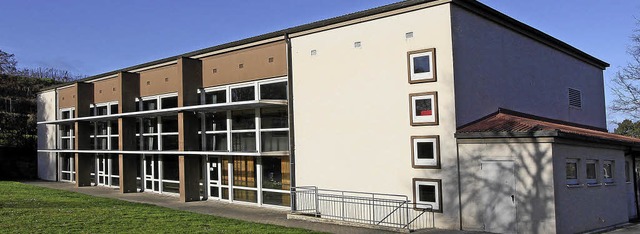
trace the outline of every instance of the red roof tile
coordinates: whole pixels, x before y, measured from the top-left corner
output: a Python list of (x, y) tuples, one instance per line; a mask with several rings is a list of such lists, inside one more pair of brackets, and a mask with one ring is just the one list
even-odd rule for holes
[(570, 123), (526, 114), (504, 109), (500, 109), (499, 111), (468, 124), (460, 127), (457, 131), (456, 136), (460, 138), (473, 138), (474, 135), (491, 136), (489, 135), (506, 137), (511, 136), (538, 136), (545, 135), (540, 133), (553, 133), (557, 136), (577, 137), (586, 140), (612, 141), (612, 143), (619, 143), (625, 145), (640, 146), (640, 139), (606, 132), (606, 130), (582, 125), (578, 125)]

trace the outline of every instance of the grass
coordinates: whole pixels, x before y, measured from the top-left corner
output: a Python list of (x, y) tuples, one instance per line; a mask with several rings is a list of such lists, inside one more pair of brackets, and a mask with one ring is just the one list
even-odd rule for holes
[(309, 233), (310, 231), (298, 229), (231, 219), (176, 210), (152, 205), (128, 202), (114, 199), (95, 197), (83, 194), (39, 187), (16, 182), (0, 181), (0, 232), (5, 233), (107, 233), (248, 233)]

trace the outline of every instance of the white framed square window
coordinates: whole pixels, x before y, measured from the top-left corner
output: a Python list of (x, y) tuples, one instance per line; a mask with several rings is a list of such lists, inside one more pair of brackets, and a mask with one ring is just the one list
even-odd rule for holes
[(411, 51), (407, 53), (408, 61), (409, 84), (410, 83), (434, 82), (437, 80), (436, 75), (435, 47), (423, 50)]
[(442, 212), (442, 187), (440, 179), (433, 179), (413, 178), (413, 190), (415, 206), (413, 207), (416, 209), (430, 209), (434, 212)]
[(586, 160), (585, 167), (586, 181), (587, 185), (597, 185), (598, 182), (597, 177), (597, 160)]
[(607, 184), (610, 184), (614, 183), (614, 178), (615, 172), (614, 161), (608, 160), (604, 160), (602, 164), (603, 182)]
[(567, 159), (566, 162), (566, 184), (569, 185), (577, 185), (579, 184), (578, 180), (579, 160), (577, 159)]
[(412, 164), (413, 168), (440, 169), (440, 163), (439, 136), (412, 136), (411, 139), (412, 148), (411, 152), (412, 156)]
[(410, 94), (410, 104), (411, 124), (412, 126), (429, 125), (438, 125), (437, 92), (426, 92), (424, 93), (418, 93)]

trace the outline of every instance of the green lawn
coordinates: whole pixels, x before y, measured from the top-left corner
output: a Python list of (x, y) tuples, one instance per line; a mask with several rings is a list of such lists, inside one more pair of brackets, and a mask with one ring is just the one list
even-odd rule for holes
[(307, 233), (311, 231), (257, 223), (181, 211), (152, 205), (127, 202), (114, 199), (94, 197), (82, 194), (28, 185), (16, 182), (0, 181), (0, 233), (57, 233), (61, 232), (84, 233), (208, 233), (234, 232), (249, 233)]

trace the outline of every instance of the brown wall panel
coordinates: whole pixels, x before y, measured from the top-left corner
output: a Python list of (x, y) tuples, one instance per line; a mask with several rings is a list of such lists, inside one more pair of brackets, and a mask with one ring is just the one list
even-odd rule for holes
[(140, 91), (139, 93), (141, 97), (150, 96), (169, 93), (177, 92), (179, 85), (179, 81), (177, 65), (175, 64), (140, 72)]
[(61, 109), (66, 108), (75, 107), (76, 103), (76, 99), (75, 94), (76, 96), (76, 85), (72, 85), (74, 86), (58, 90), (58, 100), (59, 108)]
[(91, 116), (90, 110), (90, 106), (93, 102), (94, 98), (94, 94), (93, 83), (88, 83), (80, 82), (75, 84), (77, 88), (76, 91), (76, 109), (75, 113), (76, 117), (84, 117)]
[(140, 87), (140, 83), (139, 74), (135, 73), (122, 72), (118, 74), (117, 81), (121, 91), (120, 92), (121, 95), (118, 97), (119, 107), (118, 113), (134, 112), (136, 108), (135, 103), (135, 98), (139, 97)]
[[(223, 85), (274, 77), (285, 76), (287, 73), (286, 47), (285, 41), (281, 41), (240, 50), (204, 58), (202, 58), (202, 65), (203, 87), (209, 87)], [(242, 69), (239, 65), (242, 64)]]
[(117, 101), (121, 91), (119, 87), (118, 77), (115, 78), (111, 78), (94, 82), (93, 81), (94, 87), (94, 103), (103, 103), (108, 102)]
[(180, 58), (177, 63), (178, 67), (178, 76), (180, 80), (179, 85), (180, 85), (178, 93), (178, 105), (179, 107), (195, 105), (199, 104), (199, 96), (197, 90), (202, 87), (202, 64), (200, 60), (187, 58)]

